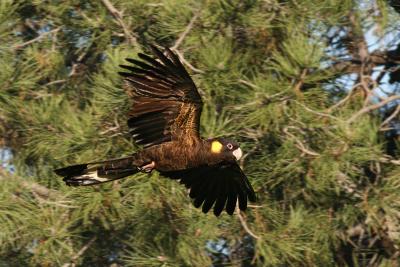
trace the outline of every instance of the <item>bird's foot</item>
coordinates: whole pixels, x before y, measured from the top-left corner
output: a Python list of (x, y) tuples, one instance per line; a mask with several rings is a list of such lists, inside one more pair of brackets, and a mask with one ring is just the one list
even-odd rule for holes
[(139, 167), (138, 166), (139, 171), (146, 173), (151, 173), (154, 168), (155, 168), (155, 163), (153, 160), (152, 162), (143, 166)]

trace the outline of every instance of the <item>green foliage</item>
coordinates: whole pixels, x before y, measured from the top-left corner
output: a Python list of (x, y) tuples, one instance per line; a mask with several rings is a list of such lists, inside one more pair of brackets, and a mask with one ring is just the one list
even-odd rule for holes
[[(398, 32), (398, 18), (384, 1), (352, 1), (348, 0), (294, 1), (219, 0), (215, 1), (174, 0), (157, 2), (120, 0), (98, 1), (20, 1), (0, 0), (0, 148), (12, 148), (15, 173), (9, 173), (0, 166), (0, 266), (116, 266), (244, 266), (397, 266), (400, 241), (400, 189), (398, 160), (388, 155), (389, 136), (382, 132), (380, 112), (366, 112), (358, 116), (357, 112), (370, 104), (350, 82), (344, 85), (338, 79), (352, 71), (329, 68), (331, 63), (346, 62), (353, 54), (345, 37), (353, 23), (361, 35), (375, 26), (376, 36), (386, 37), (388, 32)], [(227, 136), (240, 142), (246, 156), (241, 163), (258, 194), (258, 201), (244, 213), (235, 216), (204, 214), (192, 206), (185, 188), (175, 181), (168, 180), (156, 174), (141, 174), (97, 187), (69, 188), (53, 173), (53, 169), (70, 164), (120, 157), (131, 154), (138, 149), (131, 140), (126, 124), (131, 103), (118, 72), (127, 57), (136, 58), (137, 52), (147, 52), (150, 42), (172, 47), (179, 38), (178, 49), (204, 100), (201, 122), (202, 137)], [(354, 12), (357, 23), (350, 22), (349, 12)], [(349, 100), (332, 107), (350, 93)], [(112, 14), (107, 3), (119, 12)], [(225, 244), (227, 248), (220, 250), (216, 244)]]

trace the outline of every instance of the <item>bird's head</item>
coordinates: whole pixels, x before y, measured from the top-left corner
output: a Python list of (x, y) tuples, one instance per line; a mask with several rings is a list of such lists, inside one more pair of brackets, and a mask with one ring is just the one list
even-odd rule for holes
[(243, 154), (242, 150), (240, 148), (238, 143), (233, 141), (222, 138), (215, 138), (207, 140), (210, 142), (210, 147), (211, 153), (219, 155), (225, 158), (232, 158), (232, 156), (238, 161), (239, 161)]

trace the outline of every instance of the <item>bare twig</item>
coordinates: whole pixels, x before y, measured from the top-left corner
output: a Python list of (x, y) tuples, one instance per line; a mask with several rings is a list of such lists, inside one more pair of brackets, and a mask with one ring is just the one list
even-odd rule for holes
[(241, 79), (239, 79), (238, 82), (248, 86), (254, 89), (260, 89), (260, 87), (248, 81)]
[(307, 73), (307, 69), (303, 69), (303, 70), (299, 78), (297, 83), (295, 84), (294, 89), (295, 93), (299, 96), (301, 96), (302, 95), (301, 88), (303, 86), (304, 82), (304, 78), (306, 77)]
[(264, 206), (260, 205), (256, 205), (248, 204), (247, 207), (252, 208), (261, 208)]
[(397, 160), (387, 156), (379, 158), (379, 162), (386, 163), (390, 163), (396, 165), (400, 165), (400, 160)]
[(239, 209), (238, 207), (236, 210), (236, 213), (239, 219), (244, 230), (251, 236), (256, 239), (260, 239), (260, 237), (253, 233), (249, 228), (246, 221), (241, 214), (240, 210)]
[(320, 155), (319, 153), (312, 151), (304, 146), (304, 144), (302, 143), (297, 139), (295, 140), (297, 144), (296, 147), (302, 151), (302, 152), (311, 156), (315, 156), (315, 157)]
[(73, 64), (71, 68), (70, 73), (69, 72), (68, 77), (71, 77), (73, 76), (78, 72), (76, 71), (79, 65), (78, 63), (73, 63)]
[(348, 124), (352, 123), (360, 116), (373, 110), (378, 109), (391, 102), (396, 100), (400, 99), (400, 95), (394, 95), (387, 98), (376, 104), (375, 104), (362, 108), (346, 121)]
[(308, 154), (308, 155), (316, 157), (321, 155), (320, 154), (309, 149), (296, 137), (291, 133), (288, 131), (288, 127), (285, 127), (283, 130), (284, 133), (293, 139), (296, 143), (296, 147), (301, 150), (304, 154)]
[(14, 45), (13, 48), (13, 49), (17, 50), (29, 45), (35, 42), (39, 41), (45, 37), (46, 36), (57, 32), (62, 28), (60, 27), (57, 28), (47, 32), (45, 32), (41, 34), (35, 38), (21, 44)]
[(329, 108), (328, 108), (327, 112), (329, 113), (333, 111), (335, 109), (347, 102), (351, 97), (353, 95), (354, 89), (361, 85), (362, 84), (358, 83), (354, 85), (350, 90), (346, 97), (342, 99), (334, 105)]
[(340, 119), (329, 114), (316, 111), (309, 108), (305, 105), (298, 101), (294, 101), (298, 104), (303, 107), (303, 108), (311, 113), (312, 113), (319, 116), (324, 117), (330, 118), (334, 120), (340, 120)]
[(97, 239), (95, 235), (94, 237), (93, 237), (79, 250), (77, 254), (75, 254), (72, 258), (72, 260), (76, 260), (77, 259), (91, 246), (93, 242)]
[(397, 105), (397, 106), (394, 112), (388, 117), (384, 120), (380, 126), (380, 130), (381, 129), (397, 116), (400, 112), (400, 105)]
[[(338, 77), (344, 74), (357, 73), (362, 73), (364, 68), (363, 64), (357, 55), (353, 59), (347, 60), (342, 60), (332, 59), (333, 63), (327, 67), (323, 69), (319, 69), (318, 72), (325, 73), (333, 73), (333, 76), (328, 77), (327, 79), (323, 79), (318, 81), (320, 83), (326, 82)], [(393, 50), (383, 51), (376, 50), (370, 53), (369, 52), (368, 63), (372, 69), (373, 68), (379, 66), (386, 66), (387, 64), (391, 64), (396, 65), (400, 64), (400, 54), (397, 50)], [(375, 80), (379, 83), (379, 79)], [(358, 83), (357, 86), (361, 86)]]
[(165, 6), (164, 5), (163, 3), (149, 3), (147, 4), (146, 5), (146, 6), (155, 7)]
[(119, 126), (116, 126), (108, 128), (107, 129), (99, 133), (102, 135), (104, 135), (110, 132), (116, 132), (114, 131), (119, 130), (120, 127)]
[(365, 97), (363, 105), (363, 107), (366, 107), (369, 103), (370, 102), (369, 98), (373, 96), (375, 96), (381, 100), (385, 100), (381, 96), (375, 93), (374, 90), (378, 85), (374, 79), (370, 76), (361, 74), (359, 74), (360, 78), (361, 88), (365, 93)]
[(172, 50), (177, 54), (182, 63), (186, 65), (188, 67), (193, 71), (199, 73), (203, 73), (205, 72), (201, 70), (197, 68), (196, 68), (187, 61), (186, 60), (180, 51), (176, 49)]
[(178, 49), (178, 48), (183, 41), (187, 34), (189, 33), (193, 26), (195, 21), (196, 21), (200, 14), (200, 12), (197, 12), (191, 19), (188, 25), (187, 25), (185, 29), (179, 37), (175, 43), (171, 48), (171, 50), (175, 50)]
[(118, 11), (109, 0), (102, 0), (103, 4), (116, 20), (118, 23), (122, 28), (124, 32), (124, 34), (128, 41), (131, 45), (135, 45), (137, 42), (136, 38), (133, 36), (131, 32), (127, 26), (124, 22), (122, 18), (122, 12)]
[[(365, 91), (367, 96), (374, 95), (382, 100), (384, 100), (372, 90), (378, 86), (378, 83), (369, 76), (365, 76), (361, 78), (362, 81), (353, 85), (346, 97), (342, 99), (338, 102), (326, 110), (329, 114), (330, 113), (335, 109), (344, 104), (353, 96), (355, 89), (359, 88), (360, 87)], [(372, 89), (369, 89), (367, 84), (366, 86), (365, 81), (367, 77), (374, 85)], [(364, 107), (369, 101), (368, 97), (365, 98)]]
[(256, 140), (256, 144), (254, 144), (252, 148), (246, 153), (242, 156), (239, 162), (240, 167), (243, 169), (244, 167), (244, 162), (246, 158), (256, 151), (257, 151), (258, 147), (258, 140)]
[(93, 243), (97, 238), (94, 236), (71, 258), (71, 262), (70, 263), (66, 263), (61, 266), (64, 267), (74, 267), (76, 266), (75, 262), (79, 257), (83, 255), (83, 254)]
[(49, 82), (45, 84), (44, 85), (44, 86), (48, 86), (58, 84), (67, 82), (67, 80), (65, 79), (59, 79), (61, 80), (57, 80)]

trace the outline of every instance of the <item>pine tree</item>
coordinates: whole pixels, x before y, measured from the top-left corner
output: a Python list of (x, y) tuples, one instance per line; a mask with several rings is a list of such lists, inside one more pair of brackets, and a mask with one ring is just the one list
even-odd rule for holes
[[(338, 266), (400, 266), (400, 248), (399, 87), (400, 77), (399, 9), (396, 1), (372, 0), (323, 0), (319, 1), (271, 0), (222, 0), (208, 1), (178, 0), (151, 2), (143, 0), (59, 1), (1, 0), (0, 6), (0, 146), (2, 153), (0, 168), (0, 266)], [(117, 73), (126, 56), (134, 58), (138, 52), (148, 52), (149, 43), (172, 47), (179, 55), (200, 90), (205, 104), (202, 115), (201, 130), (203, 136), (225, 136), (239, 141), (246, 154), (241, 164), (258, 193), (258, 202), (243, 213), (215, 217), (194, 209), (183, 186), (156, 174), (139, 174), (126, 179), (95, 187), (69, 188), (53, 173), (54, 169), (65, 165), (129, 155), (138, 149), (133, 143), (126, 126), (127, 114), (131, 104)]]

